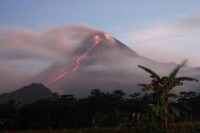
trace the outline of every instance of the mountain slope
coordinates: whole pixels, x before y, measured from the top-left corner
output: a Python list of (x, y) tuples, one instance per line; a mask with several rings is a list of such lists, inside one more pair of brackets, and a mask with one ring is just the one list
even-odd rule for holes
[[(138, 65), (142, 65), (150, 68), (159, 73), (161, 76), (169, 74), (177, 65), (173, 63), (164, 63), (153, 61), (147, 58), (141, 56), (121, 42), (114, 38), (103, 32), (96, 32), (89, 35), (80, 43), (80, 47), (75, 50), (71, 56), (66, 58), (66, 63), (62, 64), (57, 64), (44, 71), (47, 73), (55, 73), (49, 77), (41, 73), (39, 77), (46, 80), (46, 85), (50, 88), (55, 88), (55, 92), (67, 94), (73, 94), (79, 97), (86, 96), (93, 89), (101, 89), (104, 91), (110, 91), (118, 89), (124, 90), (128, 94), (142, 90), (136, 85), (139, 83), (149, 82), (150, 79), (146, 73), (138, 68)], [(182, 76), (191, 76), (196, 78), (200, 78), (200, 71), (196, 71), (190, 67), (184, 67), (179, 74)], [(185, 85), (182, 89), (185, 90), (193, 90), (198, 89), (199, 83), (190, 83)], [(66, 65), (70, 63), (72, 65)]]
[(8, 103), (10, 101), (14, 100), (15, 102), (20, 104), (21, 105), (27, 104), (31, 103), (40, 99), (47, 99), (52, 97), (52, 94), (50, 90), (41, 84), (32, 84), (28, 86), (26, 86), (13, 92), (7, 93), (3, 93), (5, 94), (0, 95), (0, 103)]

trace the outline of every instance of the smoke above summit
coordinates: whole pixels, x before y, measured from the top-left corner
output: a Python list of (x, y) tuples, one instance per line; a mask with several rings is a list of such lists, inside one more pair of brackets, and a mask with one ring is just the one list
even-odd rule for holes
[(90, 27), (88, 27), (84, 25), (74, 25), (72, 26), (68, 26), (58, 27), (48, 28), (48, 29), (36, 32), (28, 29), (5, 29), (3, 33), (0, 37), (0, 47), (1, 53), (0, 59), (3, 60), (11, 60), (30, 59), (34, 59), (38, 60), (45, 59), (53, 61), (58, 60), (55, 55), (60, 56), (65, 56), (71, 52), (73, 52), (74, 48), (76, 48), (79, 42), (84, 39), (87, 35), (98, 31)]
[[(21, 28), (15, 28), (3, 29), (0, 36), (0, 74), (2, 75), (0, 81), (0, 87), (1, 85), (0, 93), (12, 91), (25, 85), (27, 85), (33, 82), (43, 83), (47, 85), (51, 84), (56, 81), (63, 77), (70, 71), (75, 71), (82, 64), (85, 59), (85, 54), (89, 54), (93, 52), (94, 47), (100, 43), (106, 44), (106, 47), (100, 47), (99, 52), (95, 52), (95, 57), (96, 63), (91, 64), (86, 67), (82, 66), (82, 70), (87, 71), (95, 72), (96, 70), (103, 71), (107, 72), (111, 70), (116, 70), (124, 67), (124, 69), (131, 70), (131, 66), (125, 60), (126, 64), (119, 60), (117, 64), (113, 62), (105, 61), (101, 59), (103, 58), (109, 60), (117, 60), (122, 57), (118, 54), (121, 53), (114, 50), (111, 53), (109, 49), (117, 49), (111, 46), (113, 42), (114, 44), (114, 39), (109, 34), (86, 25), (71, 25), (67, 26), (62, 26), (46, 28), (39, 31), (34, 31), (29, 29)], [(131, 51), (121, 50), (127, 54)], [(90, 61), (95, 59), (91, 56), (89, 57)], [(58, 91), (56, 86), (54, 91)], [(126, 60), (129, 60), (128, 55)]]
[[(17, 87), (21, 87), (24, 83), (18, 81), (25, 81), (35, 75), (36, 75), (51, 66), (57, 64), (65, 64), (71, 57), (73, 53), (79, 46), (81, 41), (85, 39), (91, 33), (102, 32), (92, 27), (85, 25), (69, 25), (71, 26), (66, 26), (52, 27), (38, 31), (34, 31), (29, 29), (21, 28), (16, 28), (2, 29), (0, 37), (0, 73), (1, 77), (0, 82), (1, 89), (0, 92), (5, 92), (10, 91), (17, 88)], [(12, 84), (9, 83), (12, 82)]]

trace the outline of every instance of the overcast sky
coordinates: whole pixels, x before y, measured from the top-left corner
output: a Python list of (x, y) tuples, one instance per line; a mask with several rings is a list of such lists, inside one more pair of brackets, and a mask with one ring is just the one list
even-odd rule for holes
[[(200, 0), (125, 0), (127, 1), (119, 0), (55, 0), (0, 0), (0, 38), (5, 29), (22, 29), (29, 32), (27, 34), (35, 34), (51, 27), (55, 27), (73, 24), (84, 24), (92, 26), (107, 32), (130, 47), (141, 55), (157, 61), (168, 62), (174, 61), (180, 63), (180, 61), (186, 58), (189, 60), (189, 65), (196, 67), (196, 66), (200, 66), (200, 36)], [(0, 50), (6, 52), (6, 48), (2, 50), (3, 47), (0, 47)]]

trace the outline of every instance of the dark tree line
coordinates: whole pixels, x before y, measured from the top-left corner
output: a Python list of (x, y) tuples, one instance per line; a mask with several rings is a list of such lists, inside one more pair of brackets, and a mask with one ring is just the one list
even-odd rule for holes
[[(20, 106), (16, 105), (14, 101), (10, 101), (9, 103), (0, 105), (0, 126), (1, 130), (7, 130), (46, 129), (50, 129), (79, 128), (92, 127), (96, 126), (101, 127), (113, 127), (126, 123), (130, 124), (130, 126), (138, 126), (140, 123), (138, 119), (139, 115), (144, 115), (148, 114), (150, 110), (147, 105), (154, 103), (153, 94), (148, 94), (140, 95), (140, 93), (135, 93), (129, 96), (127, 96), (122, 90), (117, 90), (111, 93), (105, 92), (97, 89), (91, 91), (90, 95), (86, 98), (79, 99), (75, 98), (71, 95), (59, 95), (55, 93), (53, 98), (45, 100), (40, 100), (31, 104)], [(181, 92), (176, 102), (170, 102), (168, 106), (175, 107), (179, 110), (179, 116), (172, 114), (173, 119), (169, 119), (170, 122), (193, 121), (200, 121), (200, 94), (193, 92)]]

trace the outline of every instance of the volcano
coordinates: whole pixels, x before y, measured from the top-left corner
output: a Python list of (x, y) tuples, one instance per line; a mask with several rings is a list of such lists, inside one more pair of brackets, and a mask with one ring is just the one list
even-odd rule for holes
[[(37, 82), (42, 82), (46, 86), (50, 88), (53, 92), (57, 92), (63, 94), (72, 94), (78, 97), (82, 97), (88, 95), (92, 89), (100, 89), (104, 91), (123, 90), (125, 93), (130, 94), (142, 90), (136, 85), (139, 83), (149, 82), (150, 80), (147, 74), (138, 68), (138, 65), (142, 65), (150, 68), (162, 75), (168, 74), (175, 68), (177, 64), (173, 63), (165, 63), (157, 62), (141, 56), (121, 42), (116, 39), (108, 34), (104, 32), (98, 31), (89, 35), (83, 40), (80, 42), (80, 46), (68, 57), (66, 57), (65, 63), (57, 64), (51, 66), (43, 72), (37, 76)], [(197, 71), (190, 67), (185, 66), (182, 70), (180, 74), (190, 76), (192, 76), (196, 78), (200, 77), (200, 71)], [(193, 89), (197, 89), (199, 85), (194, 83), (192, 84), (187, 84), (183, 89), (185, 90), (193, 88)]]

